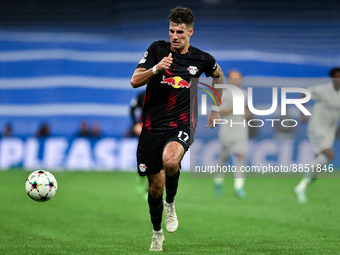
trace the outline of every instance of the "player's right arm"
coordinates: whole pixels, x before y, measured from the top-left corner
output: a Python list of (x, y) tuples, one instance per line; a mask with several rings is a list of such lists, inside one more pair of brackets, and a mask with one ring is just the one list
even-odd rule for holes
[[(173, 60), (171, 52), (167, 57), (165, 57), (157, 64), (153, 67), (148, 69), (142, 67), (138, 68), (136, 68), (134, 73), (132, 76), (131, 80), (131, 84), (133, 88), (137, 88), (146, 84), (159, 72), (170, 68), (171, 65)], [(155, 74), (153, 69), (155, 69), (156, 73)]]

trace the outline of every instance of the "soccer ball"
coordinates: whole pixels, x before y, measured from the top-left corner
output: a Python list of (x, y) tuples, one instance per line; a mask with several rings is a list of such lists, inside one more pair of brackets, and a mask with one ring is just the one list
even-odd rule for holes
[(26, 192), (30, 198), (36, 201), (40, 202), (44, 202), (50, 200), (56, 194), (57, 190), (57, 182), (55, 178), (50, 172), (43, 170), (37, 170), (30, 174), (26, 180), (25, 186)]

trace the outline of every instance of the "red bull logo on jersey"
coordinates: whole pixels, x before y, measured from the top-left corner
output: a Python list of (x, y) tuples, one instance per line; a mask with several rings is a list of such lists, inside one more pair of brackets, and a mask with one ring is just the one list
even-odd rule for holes
[(191, 82), (191, 80), (189, 83), (183, 79), (179, 76), (171, 77), (167, 78), (164, 74), (163, 76), (163, 81), (162, 79), (161, 84), (166, 84), (171, 86), (175, 88), (190, 88)]

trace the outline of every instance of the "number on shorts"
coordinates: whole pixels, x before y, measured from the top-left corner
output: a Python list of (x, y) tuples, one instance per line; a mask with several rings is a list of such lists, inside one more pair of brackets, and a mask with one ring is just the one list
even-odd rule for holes
[(186, 142), (189, 138), (189, 136), (186, 132), (180, 131), (179, 130), (178, 138), (185, 143), (186, 143)]

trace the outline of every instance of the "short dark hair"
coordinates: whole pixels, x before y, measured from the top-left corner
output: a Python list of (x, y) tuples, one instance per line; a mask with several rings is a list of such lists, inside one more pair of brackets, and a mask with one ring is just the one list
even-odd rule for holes
[(195, 18), (193, 13), (190, 9), (186, 7), (179, 6), (175, 8), (170, 10), (170, 14), (168, 18), (170, 22), (176, 23), (177, 24), (181, 24), (183, 23), (187, 25), (188, 26), (193, 27)]
[(330, 77), (334, 77), (338, 71), (339, 73), (340, 71), (340, 67), (336, 67), (334, 68), (333, 68), (329, 71), (329, 75)]

